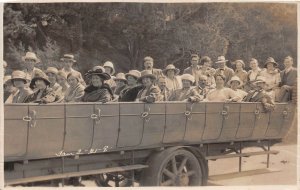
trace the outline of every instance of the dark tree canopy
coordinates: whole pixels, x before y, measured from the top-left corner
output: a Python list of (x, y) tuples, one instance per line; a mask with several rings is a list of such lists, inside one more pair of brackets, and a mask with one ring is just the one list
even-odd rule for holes
[(73, 53), (78, 61), (78, 69), (83, 73), (95, 65), (99, 65), (108, 60), (114, 62), (118, 72), (126, 72), (130, 69), (142, 69), (142, 61), (145, 56), (152, 56), (155, 61), (155, 67), (162, 68), (171, 63), (178, 67), (182, 70), (189, 65), (189, 57), (191, 53), (197, 53), (201, 56), (208, 55), (214, 60), (220, 55), (224, 55), (231, 61), (238, 59), (243, 59), (247, 65), (251, 57), (257, 58), (261, 65), (270, 55), (281, 64), (285, 56), (290, 55), (296, 59), (297, 51), (297, 4), (269, 3), (212, 3), (178, 4), (124, 3), (66, 3), (32, 4), (19, 4), (5, 4), (4, 11), (4, 56), (11, 69), (22, 68), (21, 57), (29, 50), (36, 52), (42, 61), (40, 67), (45, 68), (50, 65), (60, 67), (59, 58), (65, 53)]

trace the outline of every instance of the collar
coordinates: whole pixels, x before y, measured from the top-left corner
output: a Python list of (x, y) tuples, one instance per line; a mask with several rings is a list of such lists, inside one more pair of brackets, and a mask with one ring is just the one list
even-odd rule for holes
[(292, 67), (285, 69), (285, 73), (287, 73), (292, 70), (293, 67)]

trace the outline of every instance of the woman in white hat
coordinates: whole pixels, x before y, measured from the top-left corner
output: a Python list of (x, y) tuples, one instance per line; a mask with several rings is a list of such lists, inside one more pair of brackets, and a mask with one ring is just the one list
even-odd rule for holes
[(76, 73), (72, 72), (68, 74), (67, 79), (68, 83), (70, 87), (67, 90), (64, 97), (64, 101), (67, 102), (79, 102), (84, 94), (84, 86), (79, 82), (80, 80), (80, 76)]
[(273, 101), (275, 100), (275, 91), (279, 90), (279, 86), (281, 81), (280, 73), (278, 69), (277, 70), (278, 64), (279, 63), (275, 62), (274, 58), (270, 57), (266, 60), (264, 67), (266, 68), (261, 71), (260, 76), (266, 77), (265, 78), (266, 85), (265, 89), (267, 93), (271, 96)]
[(106, 61), (103, 66), (103, 69), (104, 67), (106, 73), (107, 73), (112, 77), (108, 80), (104, 82), (107, 84), (109, 84), (109, 85), (113, 91), (115, 90), (116, 86), (116, 84), (114, 80), (115, 77), (113, 76), (115, 72), (114, 66), (112, 62), (108, 61)]
[(28, 96), (33, 93), (31, 89), (26, 86), (28, 85), (26, 85), (29, 81), (29, 79), (27, 77), (25, 72), (18, 70), (17, 70), (12, 73), (12, 77), (11, 79), (14, 86), (18, 89), (18, 93), (13, 97), (13, 99), (12, 103), (24, 103), (27, 96)]
[(248, 93), (243, 90), (239, 89), (242, 87), (243, 83), (239, 77), (238, 76), (234, 76), (229, 80), (228, 85), (228, 86), (232, 87), (230, 88), (237, 94), (235, 95), (239, 96), (242, 100)]
[(114, 79), (116, 84), (116, 88), (115, 88), (114, 93), (117, 97), (118, 96), (121, 94), (122, 90), (124, 90), (127, 86), (127, 80), (124, 73), (118, 73)]
[(181, 76), (182, 84), (182, 88), (180, 89), (174, 90), (171, 94), (169, 98), (169, 101), (177, 101), (194, 102), (198, 102), (204, 99), (202, 95), (201, 97), (195, 88), (192, 88), (192, 85), (195, 81), (194, 77), (190, 74), (184, 74)]
[(141, 77), (137, 80), (142, 83), (143, 88), (138, 92), (136, 99), (136, 101), (151, 103), (158, 101), (160, 97), (160, 91), (159, 87), (155, 86), (154, 83), (156, 80), (156, 76), (149, 70), (145, 70), (141, 72)]
[(232, 89), (225, 87), (226, 76), (225, 78), (225, 76), (221, 74), (217, 74), (215, 77), (216, 83), (216, 89), (211, 90), (207, 95), (206, 97), (206, 101), (219, 102), (237, 102), (241, 101), (241, 98), (238, 96), (236, 94)]
[(24, 62), (25, 69), (23, 70), (26, 74), (28, 79), (30, 80), (35, 77), (36, 73), (41, 72), (42, 72), (42, 71), (34, 66), (39, 63), (40, 63), (40, 59), (38, 59), (35, 53), (32, 52), (28, 52), (25, 54), (26, 55), (22, 57), (22, 61)]
[[(235, 60), (237, 61), (233, 62), (233, 64), (235, 67), (235, 71), (234, 76), (238, 76), (243, 84), (245, 84), (247, 80), (247, 72), (243, 69), (245, 68), (245, 64), (243, 60)], [(243, 87), (242, 85), (241, 87)]]
[(59, 60), (62, 62), (63, 66), (64, 67), (60, 70), (66, 73), (66, 75), (67, 75), (72, 72), (78, 73), (78, 74), (80, 77), (80, 83), (84, 86), (86, 86), (86, 84), (82, 77), (81, 73), (77, 71), (72, 68), (74, 63), (78, 62), (74, 59), (74, 55), (70, 54), (64, 54), (64, 56)]
[(4, 76), (3, 83), (3, 87), (4, 91), (3, 98), (4, 103), (13, 103), (13, 97), (19, 92), (17, 88), (15, 87), (14, 86), (12, 82), (11, 77), (10, 75), (6, 75), (8, 76)]
[(48, 78), (50, 82), (50, 88), (51, 88), (58, 94), (64, 95), (62, 93), (62, 88), (57, 82), (57, 78), (58, 70), (54, 67), (48, 67), (46, 71), (45, 72), (48, 77)]
[(102, 69), (98, 69), (94, 70), (88, 71), (87, 76), (88, 77), (90, 78), (91, 84), (84, 89), (84, 94), (82, 98), (81, 97), (81, 101), (86, 102), (100, 102), (105, 103), (110, 101), (114, 99), (113, 92), (108, 84), (105, 83), (105, 81), (110, 79), (111, 78), (109, 74), (105, 73)]
[(35, 76), (31, 81), (30, 85), (31, 87), (35, 86), (36, 90), (34, 93), (26, 97), (25, 102), (28, 103), (30, 102), (35, 103), (42, 103), (40, 104), (52, 103), (60, 100), (62, 98), (58, 96), (57, 96), (55, 92), (51, 87), (50, 89), (50, 82), (46, 74), (42, 72), (38, 72)]
[(171, 92), (175, 90), (183, 88), (182, 87), (182, 82), (179, 76), (178, 75), (180, 71), (180, 70), (173, 65), (174, 64), (170, 64), (163, 70), (163, 74), (167, 77), (165, 78), (166, 82), (166, 87), (167, 87), (170, 92), (171, 90)]
[(125, 77), (127, 81), (127, 87), (123, 89), (120, 93), (119, 100), (117, 101), (122, 102), (130, 102), (135, 101), (138, 93), (143, 87), (138, 81), (138, 80), (141, 76), (141, 72), (137, 70), (130, 70), (129, 72), (125, 74)]

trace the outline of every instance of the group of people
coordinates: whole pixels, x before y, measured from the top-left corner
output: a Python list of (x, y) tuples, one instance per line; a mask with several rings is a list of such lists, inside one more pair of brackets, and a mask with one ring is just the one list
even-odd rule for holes
[[(162, 101), (174, 101), (197, 102), (203, 101), (224, 102), (262, 102), (264, 106), (267, 110), (272, 110), (274, 106), (274, 102), (286, 102), (290, 101), (297, 82), (297, 71), (293, 64), (293, 57), (287, 56), (283, 61), (285, 69), (281, 71), (278, 68), (278, 63), (271, 57), (267, 58), (264, 64), (264, 68), (260, 68), (257, 59), (250, 59), (250, 70), (245, 72), (245, 64), (243, 60), (237, 60), (233, 62), (234, 70), (226, 65), (227, 61), (224, 56), (219, 56), (216, 62), (218, 68), (214, 69), (212, 66), (212, 60), (207, 56), (200, 57), (196, 54), (191, 54), (190, 66), (184, 70), (182, 75), (180, 75), (180, 70), (172, 64), (167, 65), (164, 70), (153, 68), (154, 62), (153, 58), (148, 56), (144, 58), (144, 71), (131, 70), (126, 73), (115, 73), (114, 63), (107, 61), (101, 66), (95, 66), (83, 76), (72, 67), (76, 60), (72, 54), (65, 54), (60, 60), (64, 68), (60, 70), (54, 67), (49, 67), (44, 71), (35, 67), (40, 61), (34, 52), (27, 52), (22, 59), (25, 70), (15, 70), (9, 75), (5, 75), (4, 80), (4, 99), (5, 103), (42, 103), (65, 102), (100, 102), (104, 103), (113, 101), (126, 102), (131, 102), (136, 101), (150, 103)], [(4, 73), (7, 66), (7, 62), (4, 62)]]

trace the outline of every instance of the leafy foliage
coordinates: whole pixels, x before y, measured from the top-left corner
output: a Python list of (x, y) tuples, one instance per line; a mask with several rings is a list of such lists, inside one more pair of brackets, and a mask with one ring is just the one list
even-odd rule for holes
[(40, 67), (44, 69), (49, 66), (60, 67), (59, 58), (63, 53), (73, 53), (78, 60), (78, 69), (84, 72), (93, 66), (101, 64), (105, 61), (110, 60), (115, 63), (117, 70), (125, 72), (132, 68), (141, 69), (143, 57), (150, 55), (155, 59), (155, 67), (162, 68), (171, 62), (182, 70), (189, 65), (189, 57), (191, 53), (197, 53), (202, 56), (207, 54), (214, 60), (220, 55), (224, 55), (230, 60), (243, 59), (248, 64), (249, 58), (256, 57), (262, 64), (267, 57), (272, 56), (281, 63), (285, 56), (290, 55), (296, 59), (297, 45), (297, 8), (296, 4), (244, 3), (212, 3), (178, 4), (123, 3), (54, 3), (52, 4), (5, 4), (4, 17), (4, 55), (11, 69), (21, 68), (21, 57), (26, 51), (31, 49), (36, 52), (42, 61)]

